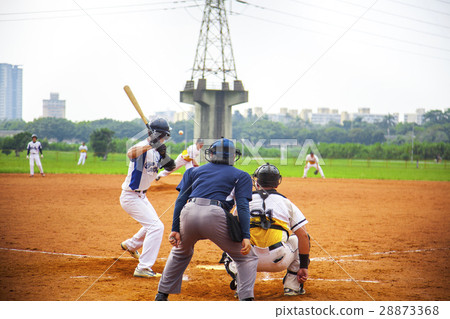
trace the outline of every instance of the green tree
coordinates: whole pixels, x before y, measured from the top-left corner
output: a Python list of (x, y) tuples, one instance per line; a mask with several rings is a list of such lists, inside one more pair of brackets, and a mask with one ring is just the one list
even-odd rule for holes
[(31, 136), (32, 134), (28, 132), (22, 132), (13, 136), (14, 148), (16, 157), (19, 157), (19, 153), (24, 150), (25, 150), (28, 144), (31, 140)]
[(2, 153), (8, 155), (11, 153), (15, 146), (13, 137), (7, 136), (1, 140), (0, 147), (2, 149)]
[(90, 143), (94, 151), (94, 155), (99, 157), (103, 157), (104, 160), (108, 159), (107, 158), (108, 153), (112, 150), (112, 138), (115, 133), (107, 128), (100, 128), (102, 129), (95, 130), (90, 136)]

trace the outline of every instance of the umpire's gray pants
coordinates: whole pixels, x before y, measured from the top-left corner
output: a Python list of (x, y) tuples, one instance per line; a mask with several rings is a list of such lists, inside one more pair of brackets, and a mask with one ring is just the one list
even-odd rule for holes
[(209, 239), (231, 256), (236, 263), (238, 275), (237, 276), (237, 292), (241, 300), (247, 298), (255, 297), (253, 291), (256, 278), (258, 259), (252, 248), (249, 254), (243, 256), (240, 251), (242, 247), (241, 243), (232, 241), (229, 236), (225, 214), (221, 207), (210, 205), (203, 206), (198, 203), (188, 202), (184, 207), (180, 216), (180, 227), (181, 243), (178, 248), (173, 247), (171, 251), (166, 264), (158, 287), (158, 291), (167, 294), (180, 293), (181, 289), (183, 273), (189, 264), (194, 252), (194, 245), (198, 240)]

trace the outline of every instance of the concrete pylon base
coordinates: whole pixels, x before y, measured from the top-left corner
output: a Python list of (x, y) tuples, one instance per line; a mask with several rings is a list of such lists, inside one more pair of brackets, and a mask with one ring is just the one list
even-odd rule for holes
[(232, 106), (243, 103), (248, 102), (248, 91), (244, 91), (242, 82), (238, 80), (234, 81), (234, 86), (233, 90), (229, 90), (228, 82), (222, 83), (222, 90), (218, 90), (206, 89), (206, 79), (199, 79), (196, 90), (194, 87), (194, 81), (187, 81), (184, 91), (180, 91), (180, 101), (189, 104), (194, 105), (195, 115), (194, 134), (194, 139), (200, 138), (209, 139), (217, 139), (223, 137), (228, 138), (232, 138)]

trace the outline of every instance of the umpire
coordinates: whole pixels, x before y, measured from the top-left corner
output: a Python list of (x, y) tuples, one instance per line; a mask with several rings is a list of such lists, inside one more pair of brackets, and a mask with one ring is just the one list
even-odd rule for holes
[[(158, 288), (158, 292), (155, 298), (156, 301), (167, 301), (169, 294), (180, 293), (183, 274), (189, 264), (194, 252), (194, 246), (198, 240), (209, 239), (226, 252), (236, 261), (237, 269), (237, 292), (240, 300), (253, 300), (258, 259), (251, 247), (249, 223), (250, 221), (249, 202), (252, 198), (252, 181), (249, 174), (238, 169), (233, 166), (237, 152), (232, 141), (223, 138), (214, 142), (209, 149), (205, 150), (205, 157), (210, 163), (187, 170), (177, 188), (179, 195), (175, 204), (171, 234), (169, 236), (169, 241), (173, 246), (164, 269)], [(243, 241), (239, 242), (232, 241), (228, 229), (225, 213), (228, 213), (236, 201)]]

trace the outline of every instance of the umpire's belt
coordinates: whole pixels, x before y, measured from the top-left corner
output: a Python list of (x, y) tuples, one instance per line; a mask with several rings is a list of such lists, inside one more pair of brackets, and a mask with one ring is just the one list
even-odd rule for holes
[(281, 242), (277, 242), (279, 243), (276, 243), (268, 247), (269, 251), (271, 251), (283, 246), (283, 243)]
[(205, 206), (212, 205), (218, 206), (226, 210), (227, 210), (224, 204), (218, 200), (213, 200), (202, 198), (191, 198), (187, 200), (189, 201), (187, 202), (193, 202), (201, 206)]

